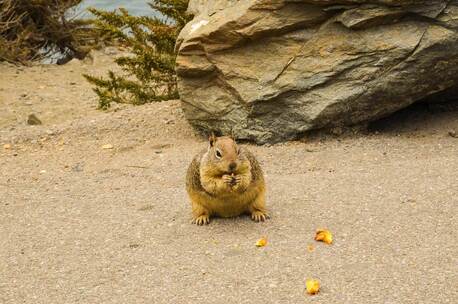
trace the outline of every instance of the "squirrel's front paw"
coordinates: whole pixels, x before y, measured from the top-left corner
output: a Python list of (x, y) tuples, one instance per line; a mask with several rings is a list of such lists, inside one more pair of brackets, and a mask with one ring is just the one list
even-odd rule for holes
[(269, 218), (270, 218), (268, 214), (267, 213), (262, 211), (256, 210), (251, 213), (251, 219), (256, 222), (264, 221)]
[(199, 225), (204, 225), (209, 224), (210, 220), (209, 215), (207, 215), (203, 214), (205, 215), (201, 215), (196, 218), (193, 219), (192, 223), (201, 226)]
[(235, 186), (240, 184), (242, 179), (240, 175), (236, 175), (232, 177), (232, 184)]
[(226, 184), (231, 185), (233, 182), (233, 177), (230, 175), (226, 175), (228, 174), (222, 176), (223, 183), (224, 182)]

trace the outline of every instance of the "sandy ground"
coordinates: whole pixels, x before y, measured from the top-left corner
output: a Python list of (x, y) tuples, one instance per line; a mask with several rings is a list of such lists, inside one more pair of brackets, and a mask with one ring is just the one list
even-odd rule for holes
[[(325, 136), (272, 146), (249, 147), (258, 157), (264, 168), (268, 185), (268, 204), (272, 218), (264, 223), (254, 223), (247, 217), (231, 219), (214, 219), (209, 226), (199, 227), (190, 224), (190, 208), (184, 188), (185, 171), (193, 155), (205, 145), (204, 139), (196, 136), (184, 119), (178, 101), (135, 107), (123, 107), (107, 113), (96, 110), (96, 97), (80, 76), (81, 72), (103, 73), (108, 65), (102, 55), (91, 63), (72, 63), (63, 67), (41, 66), (20, 69), (1, 64), (0, 96), (0, 303), (333, 303), (458, 303), (458, 139), (447, 135), (449, 130), (458, 130), (458, 112), (432, 113), (423, 110), (411, 111), (385, 121), (378, 132), (335, 137)], [(322, 226), (333, 231), (335, 242), (331, 245), (313, 242), (314, 231)], [(323, 288), (318, 295), (310, 296), (304, 293), (306, 278), (319, 279)], [(27, 126), (24, 121), (29, 113), (35, 113), (44, 123), (39, 126)], [(266, 236), (269, 244), (263, 248), (255, 247), (256, 239)], [(102, 149), (108, 143), (114, 149)], [(308, 245), (313, 245), (314, 251), (307, 250)]]

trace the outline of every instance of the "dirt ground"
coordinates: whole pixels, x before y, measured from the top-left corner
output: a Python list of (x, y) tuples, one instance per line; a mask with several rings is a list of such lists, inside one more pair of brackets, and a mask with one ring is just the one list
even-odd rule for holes
[[(209, 226), (199, 227), (191, 224), (190, 208), (184, 187), (185, 171), (194, 154), (207, 143), (195, 134), (185, 120), (178, 101), (134, 107), (125, 106), (106, 112), (96, 111), (96, 97), (80, 75), (83, 71), (103, 75), (110, 64), (109, 56), (100, 53), (93, 61), (73, 62), (64, 66), (38, 66), (19, 68), (4, 64), (0, 65), (0, 234), (0, 303), (338, 303), (458, 303), (458, 139), (448, 135), (449, 130), (458, 130), (458, 112), (431, 113), (423, 109), (406, 112), (383, 122), (377, 132), (345, 135), (337, 137), (323, 135), (284, 144), (249, 147), (258, 157), (265, 171), (268, 187), (267, 203), (273, 218), (264, 223), (254, 223), (247, 217), (231, 219), (213, 219)], [(334, 242), (331, 246), (313, 241), (315, 228), (329, 228), (334, 233)], [(319, 279), (322, 287), (319, 294), (311, 297), (303, 292), (307, 278)], [(29, 126), (24, 121), (33, 112), (44, 122), (38, 126)], [(264, 235), (268, 240), (267, 247), (257, 248), (254, 243)]]

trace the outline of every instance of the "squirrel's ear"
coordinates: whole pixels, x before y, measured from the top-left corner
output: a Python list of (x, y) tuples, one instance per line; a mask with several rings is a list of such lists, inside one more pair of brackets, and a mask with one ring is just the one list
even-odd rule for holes
[(214, 133), (213, 134), (213, 131), (209, 137), (209, 142), (211, 147), (213, 146), (216, 141), (216, 137)]

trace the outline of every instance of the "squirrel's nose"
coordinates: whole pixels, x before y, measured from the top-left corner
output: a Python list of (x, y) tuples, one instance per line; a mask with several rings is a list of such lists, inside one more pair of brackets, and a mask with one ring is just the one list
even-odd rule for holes
[(234, 171), (237, 165), (235, 162), (233, 162), (229, 164), (229, 169), (230, 171)]

